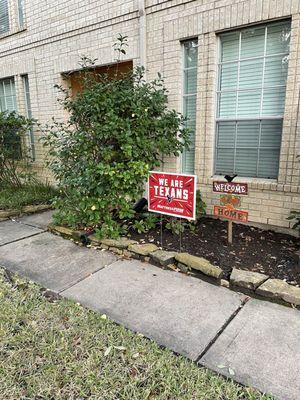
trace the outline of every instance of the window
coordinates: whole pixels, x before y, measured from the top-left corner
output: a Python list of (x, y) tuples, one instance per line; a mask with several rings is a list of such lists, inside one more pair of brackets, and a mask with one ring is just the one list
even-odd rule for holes
[(220, 55), (219, 70), (217, 124), (215, 172), (219, 174), (229, 174), (234, 173), (246, 177), (277, 178), (285, 101), (290, 35), (290, 22), (278, 22), (262, 26), (251, 27), (239, 31), (222, 34), (220, 38)]
[(3, 34), (8, 32), (9, 30), (9, 15), (8, 4), (8, 0), (0, 0), (0, 34)]
[[(28, 75), (26, 74), (27, 75), (22, 75), (22, 80), (24, 93), (25, 101), (26, 112), (26, 116), (30, 119), (32, 118), (32, 112), (31, 105), (30, 92)], [(32, 126), (28, 132), (28, 138), (30, 146), (31, 156), (33, 162), (35, 159), (35, 153), (34, 134)]]
[(186, 124), (190, 131), (190, 146), (189, 150), (184, 150), (182, 157), (182, 173), (194, 173), (195, 153), (195, 140), (196, 118), (196, 109), (197, 87), (197, 68), (198, 48), (198, 44), (197, 40), (191, 40), (183, 43), (184, 60), (183, 73), (183, 116), (187, 119)]
[(21, 28), (21, 30), (24, 26), (24, 0), (18, 0), (18, 18), (19, 28)]
[[(98, 66), (91, 68), (90, 72), (95, 76), (100, 75), (106, 74), (110, 77), (121, 76), (130, 72), (133, 70), (133, 61), (125, 61), (120, 63), (108, 65)], [(73, 97), (78, 93), (80, 93), (84, 88), (84, 75), (82, 70), (78, 70), (80, 71), (75, 71), (67, 73), (64, 78), (68, 78), (72, 93)]]
[[(17, 111), (16, 96), (15, 83), (14, 78), (8, 78), (0, 80), (0, 112), (8, 111), (10, 112)], [(13, 150), (14, 158), (17, 159), (21, 158), (21, 141), (20, 137), (15, 134), (11, 134), (5, 137), (5, 146)]]
[(8, 78), (0, 80), (0, 111), (17, 111), (16, 92), (15, 87), (15, 83), (14, 78)]

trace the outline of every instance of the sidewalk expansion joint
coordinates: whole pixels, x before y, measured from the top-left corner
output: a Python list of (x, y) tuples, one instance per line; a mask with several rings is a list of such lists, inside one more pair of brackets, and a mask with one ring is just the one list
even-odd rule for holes
[(83, 278), (78, 279), (77, 281), (66, 287), (56, 293), (63, 296), (63, 292), (64, 292), (70, 289), (78, 284), (94, 275), (96, 273), (109, 266), (115, 262), (115, 261), (111, 263), (103, 266), (94, 271), (90, 274), (87, 276)]
[(0, 247), (6, 246), (10, 244), (18, 242), (26, 239), (32, 237), (39, 235), (46, 232), (45, 230), (41, 230), (41, 232), (39, 232), (26, 236), (11, 241), (3, 244), (0, 244)]
[(225, 330), (227, 327), (238, 314), (243, 308), (250, 298), (248, 297), (243, 300), (242, 301), (240, 305), (236, 310), (225, 322), (218, 331), (214, 337), (208, 344), (205, 348), (200, 354), (195, 361), (196, 363), (197, 365), (198, 363), (199, 365), (200, 361), (213, 345)]

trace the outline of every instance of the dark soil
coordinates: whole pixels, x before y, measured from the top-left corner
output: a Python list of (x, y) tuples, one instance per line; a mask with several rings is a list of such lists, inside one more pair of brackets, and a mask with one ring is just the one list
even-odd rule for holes
[[(194, 232), (187, 229), (182, 233), (182, 241), (181, 251), (205, 258), (215, 265), (219, 266), (225, 271), (225, 276), (229, 274), (233, 267), (240, 269), (253, 271), (263, 273), (268, 275), (272, 278), (276, 278), (284, 280), (296, 286), (300, 286), (300, 265), (299, 258), (296, 252), (300, 247), (300, 243), (299, 239), (289, 235), (264, 230), (240, 224), (233, 224), (233, 245), (227, 244), (227, 222), (210, 218), (202, 218), (198, 223)], [(161, 246), (160, 239), (161, 235), (160, 231), (160, 227), (143, 234), (139, 234), (135, 232), (131, 232), (131, 237), (136, 240), (144, 242), (151, 242)], [(180, 245), (180, 238), (167, 229), (163, 229), (163, 249), (168, 250), (179, 251)]]

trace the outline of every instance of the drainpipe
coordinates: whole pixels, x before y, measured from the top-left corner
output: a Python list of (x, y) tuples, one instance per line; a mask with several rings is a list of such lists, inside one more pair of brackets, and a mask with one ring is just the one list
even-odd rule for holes
[(139, 51), (140, 65), (144, 67), (145, 69), (145, 75), (144, 77), (146, 78), (146, 67), (147, 62), (146, 57), (147, 57), (146, 48), (146, 17), (145, 4), (145, 0), (140, 0), (138, 1), (139, 13)]

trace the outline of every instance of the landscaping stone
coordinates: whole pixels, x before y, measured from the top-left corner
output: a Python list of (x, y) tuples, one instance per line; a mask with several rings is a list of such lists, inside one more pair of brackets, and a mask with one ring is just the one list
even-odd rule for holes
[(225, 279), (221, 279), (220, 282), (220, 286), (224, 286), (223, 287), (229, 288), (230, 284), (228, 283), (230, 282)]
[(232, 285), (242, 287), (248, 289), (253, 290), (257, 289), (260, 285), (268, 279), (267, 275), (255, 272), (248, 271), (236, 269), (237, 268), (233, 268), (230, 278), (230, 282)]
[(9, 210), (0, 210), (0, 218), (6, 219), (10, 217), (15, 216), (21, 213), (19, 211)]
[(185, 265), (191, 268), (199, 271), (206, 275), (219, 279), (221, 277), (222, 273), (222, 269), (218, 267), (213, 265), (207, 260), (203, 258), (199, 257), (193, 256), (187, 253), (178, 253), (175, 257), (176, 261)]
[(187, 273), (189, 270), (189, 266), (188, 268), (185, 264), (178, 262), (177, 264), (178, 268), (182, 271), (181, 272)]
[(128, 257), (126, 258), (130, 258), (133, 254), (133, 253), (125, 249), (124, 251), (123, 249), (123, 256)]
[(118, 255), (122, 255), (123, 254), (123, 250), (119, 248), (115, 247), (111, 247), (108, 249)]
[(48, 227), (48, 229), (52, 232), (60, 234), (64, 236), (67, 236), (72, 237), (74, 231), (70, 228), (56, 225), (50, 224)]
[(279, 299), (291, 304), (295, 305), (300, 306), (300, 288), (295, 287), (281, 280), (277, 279), (269, 279), (259, 287), (256, 291), (256, 293), (262, 296), (267, 297), (274, 299)]
[(48, 210), (52, 208), (52, 206), (48, 204), (40, 204), (38, 205), (31, 205), (25, 206), (22, 208), (22, 212), (25, 213), (34, 213)]
[(51, 208), (51, 205), (47, 205), (43, 204), (41, 205), (33, 205), (25, 206), (21, 209), (23, 210), (11, 210), (13, 209), (7, 210), (0, 210), (0, 220), (3, 218), (7, 218), (17, 216), (23, 213), (29, 213), (27, 214), (39, 212), (43, 211), (48, 210)]
[(101, 240), (101, 244), (110, 247), (121, 249), (127, 249), (129, 245), (137, 244), (137, 241), (128, 239), (124, 237), (119, 238), (121, 239), (105, 239)]
[(175, 255), (178, 253), (174, 252), (161, 250), (158, 250), (151, 253), (150, 256), (153, 260), (161, 265), (166, 266), (164, 265), (172, 264), (175, 260)]
[(156, 245), (148, 243), (149, 244), (133, 244), (128, 246), (128, 250), (136, 254), (143, 256), (147, 256), (151, 253), (159, 249), (158, 248)]
[(99, 246), (100, 248), (101, 244), (101, 240), (97, 238), (96, 237), (93, 233), (92, 235), (91, 235), (88, 237), (90, 241), (93, 246)]

